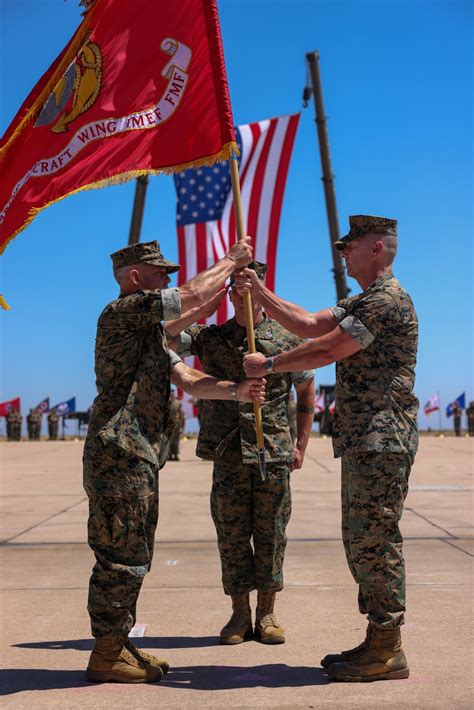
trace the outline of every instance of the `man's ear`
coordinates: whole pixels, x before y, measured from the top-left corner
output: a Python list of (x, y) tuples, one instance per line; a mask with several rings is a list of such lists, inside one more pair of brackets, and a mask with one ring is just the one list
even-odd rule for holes
[(141, 281), (141, 278), (138, 270), (136, 269), (131, 269), (129, 273), (130, 280), (131, 280), (134, 285), (134, 286), (138, 286)]
[(375, 255), (379, 255), (383, 250), (383, 243), (381, 240), (377, 240), (373, 245), (373, 254)]

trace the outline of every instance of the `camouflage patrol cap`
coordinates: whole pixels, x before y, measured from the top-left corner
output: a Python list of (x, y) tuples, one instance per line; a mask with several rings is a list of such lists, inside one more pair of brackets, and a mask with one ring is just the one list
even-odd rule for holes
[[(246, 268), (254, 270), (261, 281), (265, 281), (265, 275), (267, 271), (267, 265), (263, 263), (255, 261), (252, 261)], [(234, 281), (233, 273), (230, 278), (229, 285), (232, 288)]]
[(349, 217), (350, 230), (347, 235), (334, 242), (334, 246), (341, 251), (345, 247), (347, 243), (365, 235), (369, 233), (391, 235), (397, 237), (397, 220), (383, 217), (368, 215), (353, 215)]
[(146, 263), (157, 266), (165, 267), (168, 274), (177, 272), (181, 266), (166, 260), (161, 251), (158, 241), (154, 240), (149, 242), (135, 244), (121, 249), (115, 252), (111, 256), (114, 270), (118, 269), (122, 267), (139, 263)]

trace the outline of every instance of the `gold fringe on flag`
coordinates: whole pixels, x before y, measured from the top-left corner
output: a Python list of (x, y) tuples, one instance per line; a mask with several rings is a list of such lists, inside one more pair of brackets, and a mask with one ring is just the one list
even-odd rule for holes
[(48, 207), (60, 201), (69, 196), (73, 195), (82, 191), (107, 187), (125, 183), (129, 181), (145, 175), (171, 174), (184, 171), (190, 168), (198, 168), (204, 166), (211, 166), (218, 162), (222, 162), (240, 154), (236, 142), (229, 142), (217, 153), (184, 163), (172, 166), (168, 166), (158, 169), (140, 169), (127, 171), (95, 182), (84, 185), (57, 198), (38, 208), (34, 208), (29, 211), (29, 216), (25, 221), (5, 242), (0, 249), (0, 255), (4, 252), (9, 243), (32, 222), (39, 213)]
[(0, 307), (4, 310), (10, 310), (10, 307), (6, 302), (1, 294), (0, 295)]

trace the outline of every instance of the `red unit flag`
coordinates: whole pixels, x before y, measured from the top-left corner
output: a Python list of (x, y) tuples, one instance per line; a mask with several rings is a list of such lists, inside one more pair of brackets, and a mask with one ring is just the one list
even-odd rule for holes
[(217, 9), (216, 0), (133, 0), (88, 0), (84, 4), (89, 8), (80, 26), (67, 46), (31, 92), (0, 142), (0, 253), (14, 236), (28, 225), (40, 210), (74, 192), (124, 181), (146, 173), (173, 172), (190, 166), (209, 165), (229, 157), (236, 148)]
[(19, 397), (12, 400), (0, 403), (0, 416), (6, 417), (10, 412), (14, 411), (21, 412), (20, 399)]

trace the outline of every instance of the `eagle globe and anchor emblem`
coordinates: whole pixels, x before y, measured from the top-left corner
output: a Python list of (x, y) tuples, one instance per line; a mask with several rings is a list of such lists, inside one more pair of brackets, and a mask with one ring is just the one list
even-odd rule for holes
[[(51, 132), (58, 133), (68, 131), (68, 125), (74, 121), (78, 116), (91, 108), (99, 95), (102, 84), (102, 54), (98, 44), (89, 41), (90, 32), (85, 42), (79, 51), (73, 63), (71, 63), (49, 97), (40, 114), (35, 126), (43, 126), (48, 125), (57, 119), (56, 123), (51, 127)], [(72, 105), (70, 110), (63, 113), (70, 100), (72, 95)]]
[[(69, 124), (73, 123), (79, 116), (90, 109), (96, 101), (102, 88), (103, 70), (103, 58), (101, 50), (98, 44), (90, 41), (90, 31), (85, 42), (74, 59), (49, 96), (36, 122), (35, 127), (45, 126), (55, 122), (50, 130), (55, 133), (62, 133), (69, 130)], [(189, 47), (173, 38), (167, 37), (161, 43), (160, 47), (167, 54), (171, 56), (170, 60), (162, 70), (161, 75), (171, 83), (175, 69), (186, 73), (191, 59), (192, 53)], [(67, 109), (69, 103), (71, 107)]]

